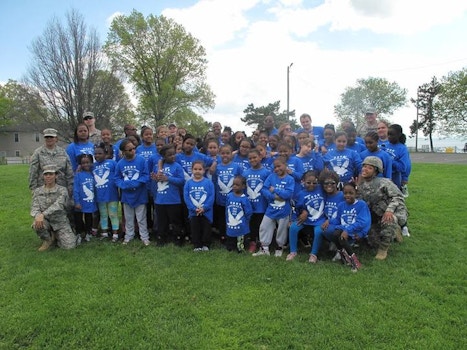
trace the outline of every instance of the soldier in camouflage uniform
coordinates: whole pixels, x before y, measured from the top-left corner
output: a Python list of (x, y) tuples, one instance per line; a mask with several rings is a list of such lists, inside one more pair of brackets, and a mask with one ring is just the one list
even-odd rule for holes
[(362, 168), (361, 179), (358, 190), (360, 197), (368, 203), (372, 217), (372, 225), (368, 236), (369, 244), (379, 249), (375, 258), (379, 260), (384, 260), (387, 256), (387, 252), (390, 244), (395, 238), (400, 241), (402, 240), (401, 231), (401, 226), (405, 225), (407, 221), (408, 213), (404, 198), (401, 192), (393, 182), (389, 179), (381, 177), (377, 177), (378, 173), (383, 173), (383, 165), (381, 159), (373, 156), (369, 156), (364, 159)]
[(76, 237), (70, 226), (66, 213), (66, 204), (68, 200), (68, 194), (66, 189), (62, 186), (56, 184), (57, 172), (57, 168), (53, 165), (46, 165), (43, 171), (44, 185), (35, 189), (33, 195), (31, 209), (31, 215), (34, 219), (32, 227), (43, 241), (39, 251), (44, 251), (49, 249), (56, 240), (59, 247), (66, 249), (71, 249), (76, 247)]
[(68, 195), (71, 197), (73, 190), (73, 182), (74, 176), (71, 163), (65, 149), (57, 145), (57, 130), (52, 128), (48, 128), (43, 131), (43, 133), (45, 140), (45, 144), (35, 150), (30, 160), (29, 177), (29, 189), (32, 191), (44, 185), (43, 170), (45, 166), (53, 164), (57, 167), (58, 173), (56, 181), (58, 185), (65, 187), (68, 191)]

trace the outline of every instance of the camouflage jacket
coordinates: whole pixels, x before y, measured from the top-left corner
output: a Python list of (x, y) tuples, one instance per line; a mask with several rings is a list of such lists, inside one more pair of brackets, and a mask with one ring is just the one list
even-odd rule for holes
[(57, 176), (57, 184), (66, 188), (71, 196), (73, 189), (73, 182), (74, 176), (71, 163), (65, 149), (56, 145), (54, 150), (49, 150), (44, 145), (35, 150), (30, 160), (29, 177), (29, 189), (34, 190), (44, 184), (43, 175), (43, 167), (52, 164), (56, 166), (59, 172)]
[(358, 187), (358, 193), (360, 198), (366, 201), (373, 215), (378, 217), (382, 217), (386, 211), (393, 212), (400, 222), (406, 222), (408, 214), (404, 198), (401, 192), (397, 187), (390, 179), (380, 177), (376, 177), (369, 181), (362, 181)]
[(53, 219), (57, 220), (66, 219), (66, 204), (68, 200), (68, 192), (63, 186), (57, 185), (55, 187), (50, 189), (44, 186), (34, 189), (30, 213), (33, 218), (38, 214), (42, 213), (46, 219)]

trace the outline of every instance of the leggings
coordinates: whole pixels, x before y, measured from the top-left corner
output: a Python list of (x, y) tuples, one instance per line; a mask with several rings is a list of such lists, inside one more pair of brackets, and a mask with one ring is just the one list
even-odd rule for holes
[(100, 217), (100, 224), (101, 228), (105, 233), (108, 229), (108, 219), (110, 218), (112, 229), (112, 231), (116, 231), (119, 229), (118, 206), (118, 201), (112, 202), (99, 202), (98, 205)]

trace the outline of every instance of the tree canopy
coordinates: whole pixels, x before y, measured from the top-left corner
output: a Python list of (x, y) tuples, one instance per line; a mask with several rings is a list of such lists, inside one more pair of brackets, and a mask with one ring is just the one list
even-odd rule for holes
[(104, 49), (114, 65), (126, 74), (134, 85), (139, 99), (140, 109), (151, 111), (157, 124), (161, 124), (169, 120), (178, 112), (195, 108), (206, 110), (214, 107), (214, 95), (206, 82), (205, 72), (207, 63), (205, 50), (193, 36), (186, 32), (182, 26), (163, 16), (150, 15), (146, 18), (134, 9), (129, 16), (118, 16), (113, 20)]
[(358, 130), (364, 122), (364, 115), (367, 109), (372, 108), (381, 116), (387, 118), (393, 114), (395, 110), (405, 105), (407, 101), (407, 90), (402, 88), (395, 82), (390, 82), (383, 78), (378, 78), (370, 77), (366, 79), (358, 79), (355, 87), (347, 87), (341, 95), (341, 101), (334, 108), (338, 120), (341, 121), (349, 120), (353, 122)]
[(265, 117), (271, 114), (274, 118), (276, 126), (278, 126), (284, 123), (290, 123), (293, 129), (299, 127), (295, 119), (295, 110), (289, 111), (289, 115), (293, 118), (287, 119), (287, 111), (280, 112), (280, 101), (276, 101), (265, 106), (255, 107), (253, 103), (250, 103), (244, 111), (245, 116), (240, 120), (250, 126), (254, 126), (259, 129), (262, 129)]

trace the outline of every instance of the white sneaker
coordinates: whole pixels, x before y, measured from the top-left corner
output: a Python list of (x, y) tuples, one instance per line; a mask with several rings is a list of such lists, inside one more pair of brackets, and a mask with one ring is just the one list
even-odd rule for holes
[(202, 249), (202, 251), (209, 251), (209, 247), (205, 246), (203, 246)]
[(283, 251), (283, 249), (276, 249), (275, 252), (274, 256), (277, 257), (282, 257)]
[(252, 254), (252, 256), (267, 256), (265, 255), (269, 256), (270, 254), (269, 250), (263, 249), (265, 248), (260, 248), (258, 251), (258, 252)]
[(112, 242), (117, 242), (118, 240), (118, 234), (113, 234), (112, 237)]
[(407, 226), (403, 226), (405, 227), (402, 227), (402, 235), (405, 237), (410, 237), (410, 234)]
[(339, 251), (337, 251), (335, 255), (332, 259), (333, 262), (337, 261), (341, 261), (341, 255)]
[(409, 194), (408, 187), (406, 184), (401, 186), (401, 191), (404, 197), (405, 198), (409, 197)]
[(87, 242), (90, 242), (91, 240), (91, 236), (92, 238), (91, 234), (86, 234), (85, 238), (83, 239)]
[(194, 252), (201, 252), (204, 250), (200, 247), (196, 247), (198, 248), (194, 248), (193, 251)]

